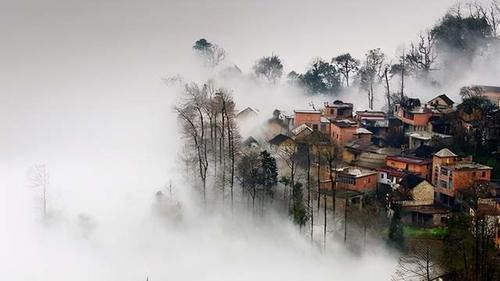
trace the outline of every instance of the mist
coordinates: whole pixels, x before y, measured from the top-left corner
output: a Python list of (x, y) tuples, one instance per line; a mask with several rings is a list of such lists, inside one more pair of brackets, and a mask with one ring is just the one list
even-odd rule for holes
[[(84, 2), (52, 0), (1, 2), (0, 34), (4, 40), (0, 50), (0, 240), (0, 279), (5, 280), (242, 280), (296, 280), (315, 279), (353, 280), (389, 280), (398, 258), (377, 239), (362, 253), (352, 252), (332, 238), (325, 251), (313, 244), (279, 211), (271, 210), (265, 218), (252, 216), (243, 208), (231, 214), (217, 206), (206, 212), (187, 178), (179, 157), (182, 145), (173, 108), (179, 97), (178, 88), (166, 85), (163, 79), (180, 73), (187, 81), (203, 82), (214, 76), (200, 70), (190, 51), (193, 42), (201, 37), (213, 39), (228, 51), (227, 65), (238, 64), (246, 76), (258, 57), (276, 52), (283, 58), (286, 70), (303, 71), (315, 56), (329, 57), (344, 51), (351, 51), (359, 57), (369, 48), (396, 49), (442, 15), (453, 1), (434, 1), (422, 12), (402, 13), (406, 10), (423, 11), (421, 3), (413, 1), (388, 1), (389, 10), (372, 1), (341, 2), (337, 1), (314, 1), (305, 8), (302, 1), (181, 1), (132, 1)], [(238, 109), (250, 106), (260, 109), (262, 121), (270, 117), (273, 109), (308, 109), (311, 103), (321, 105), (325, 98), (306, 96), (299, 90), (285, 84), (272, 85), (256, 82), (247, 76), (236, 79), (220, 79), (220, 85), (232, 90)], [(176, 223), (158, 214), (155, 208), (155, 193), (160, 190), (168, 195), (171, 182), (173, 196), (182, 206), (182, 219)], [(29, 177), (29, 169), (35, 164), (45, 164), (50, 178), (48, 189), (48, 221), (43, 221), (40, 188), (33, 187)], [(355, 102), (358, 109), (367, 109), (365, 93), (355, 90), (338, 97), (348, 102)], [(346, 14), (354, 17), (352, 27), (341, 26)], [(419, 95), (431, 92), (419, 85), (410, 90)], [(480, 81), (489, 82), (496, 77), (485, 74)], [(375, 98), (377, 107), (383, 106), (384, 96)], [(466, 81), (478, 81), (478, 76), (468, 75)], [(393, 31), (386, 32), (395, 22), (401, 22)], [(364, 17), (363, 29), (356, 21)]]

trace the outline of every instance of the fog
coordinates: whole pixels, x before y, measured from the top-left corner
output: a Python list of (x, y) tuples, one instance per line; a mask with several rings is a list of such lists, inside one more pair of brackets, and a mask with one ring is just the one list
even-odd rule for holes
[[(266, 218), (256, 218), (243, 211), (232, 214), (216, 208), (207, 213), (186, 179), (178, 156), (181, 145), (173, 108), (178, 94), (173, 87), (167, 87), (161, 79), (180, 73), (188, 79), (203, 81), (204, 75), (197, 72), (191, 53), (191, 45), (202, 36), (218, 43), (228, 51), (228, 64), (236, 63), (247, 73), (258, 57), (275, 52), (284, 58), (286, 70), (302, 71), (316, 55), (327, 58), (347, 50), (360, 57), (367, 49), (377, 47), (392, 50), (414, 38), (415, 34), (439, 18), (453, 1), (429, 1), (424, 5), (417, 1), (388, 1), (382, 5), (373, 1), (315, 1), (306, 3), (302, 1), (123, 1), (2, 1), (0, 12), (0, 121), (0, 272), (1, 280), (205, 280), (294, 280), (315, 279), (352, 280), (389, 280), (396, 263), (396, 257), (378, 243), (369, 246), (363, 254), (354, 254), (335, 242), (330, 243), (326, 252), (315, 246), (279, 212), (270, 211)], [(310, 102), (319, 104), (323, 98), (304, 98), (299, 92), (284, 85), (271, 87), (248, 82), (226, 81), (239, 107), (252, 106), (260, 109), (265, 117), (275, 108), (307, 108)], [(182, 220), (176, 223), (168, 222), (155, 212), (155, 192), (164, 189), (171, 181), (173, 188), (173, 196), (182, 203)], [(28, 170), (35, 164), (46, 164), (50, 178), (48, 189), (48, 221), (42, 221), (41, 190), (30, 183)], [(359, 101), (365, 94), (352, 93), (342, 96), (349, 102)]]

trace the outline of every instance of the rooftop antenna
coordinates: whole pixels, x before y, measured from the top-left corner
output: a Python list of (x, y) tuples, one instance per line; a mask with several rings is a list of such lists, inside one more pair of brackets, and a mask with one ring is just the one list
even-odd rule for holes
[(313, 108), (313, 110), (316, 110), (316, 108), (313, 102), (311, 102), (310, 101), (309, 106)]
[(402, 61), (401, 78), (401, 101), (403, 100), (404, 94), (404, 84), (405, 66), (405, 51), (403, 47)]

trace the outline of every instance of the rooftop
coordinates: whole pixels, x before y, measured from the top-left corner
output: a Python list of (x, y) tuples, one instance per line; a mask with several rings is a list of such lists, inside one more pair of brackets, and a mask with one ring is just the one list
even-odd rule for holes
[(429, 164), (433, 161), (429, 159), (426, 159), (412, 156), (408, 156), (398, 155), (396, 156), (387, 156), (387, 160), (391, 160), (401, 162), (412, 164), (416, 164), (421, 165)]
[(321, 114), (321, 111), (317, 110), (294, 110), (294, 113), (298, 113), (313, 114)]
[(359, 117), (362, 117), (363, 119), (368, 118), (372, 118), (376, 117), (377, 119), (384, 118), (386, 117), (386, 113), (382, 111), (371, 111), (365, 110), (363, 111), (356, 111), (356, 115)]
[(478, 87), (482, 89), (483, 91), (487, 92), (491, 92), (500, 93), (500, 87), (496, 86), (480, 85), (474, 85), (471, 87)]
[(294, 135), (297, 135), (301, 133), (305, 130), (309, 130), (311, 132), (314, 130), (312, 129), (305, 124), (302, 124), (296, 128), (293, 129), (292, 132)]
[(450, 99), (447, 95), (443, 94), (441, 95), (440, 95), (430, 100), (429, 103), (430, 103), (434, 100), (440, 98), (447, 104), (451, 106), (452, 105), (454, 104), (453, 100)]
[(283, 134), (279, 134), (277, 135), (268, 142), (274, 145), (279, 145), (285, 141), (289, 140), (293, 140), (290, 137)]
[(444, 148), (434, 154), (434, 156), (441, 157), (457, 157), (457, 155), (455, 154), (450, 150), (446, 148)]
[(404, 170), (400, 170), (388, 167), (383, 167), (381, 168), (377, 168), (376, 170), (377, 172), (386, 173), (389, 175), (399, 177), (403, 177), (408, 174)]
[(471, 162), (460, 162), (452, 165), (446, 166), (454, 170), (465, 170), (469, 169), (476, 170), (490, 170), (493, 168), (491, 167), (477, 163)]
[(345, 174), (353, 176), (357, 178), (363, 177), (376, 174), (376, 172), (371, 170), (364, 169), (357, 167), (351, 167), (353, 166), (349, 167), (336, 169), (339, 173), (340, 174)]
[(324, 104), (325, 107), (334, 108), (352, 108), (353, 106), (353, 104), (351, 103), (346, 103), (340, 100), (336, 100), (332, 103), (326, 102)]
[(442, 134), (433, 132), (419, 131), (415, 131), (406, 133), (409, 137), (415, 138), (421, 140), (427, 141), (432, 139), (435, 136), (445, 139), (448, 138), (452, 138), (452, 136), (450, 135)]
[(360, 128), (356, 129), (356, 134), (373, 134), (372, 132), (364, 128)]
[(335, 126), (343, 128), (351, 127), (355, 127), (357, 126), (357, 122), (350, 120), (346, 119), (342, 119), (340, 120), (335, 120), (333, 123)]

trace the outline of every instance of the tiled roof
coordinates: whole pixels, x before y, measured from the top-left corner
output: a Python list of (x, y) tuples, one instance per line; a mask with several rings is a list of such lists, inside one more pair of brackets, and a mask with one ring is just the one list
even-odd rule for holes
[(444, 148), (442, 149), (436, 153), (434, 155), (438, 157), (457, 157), (457, 155), (453, 153), (453, 152), (446, 148)]

